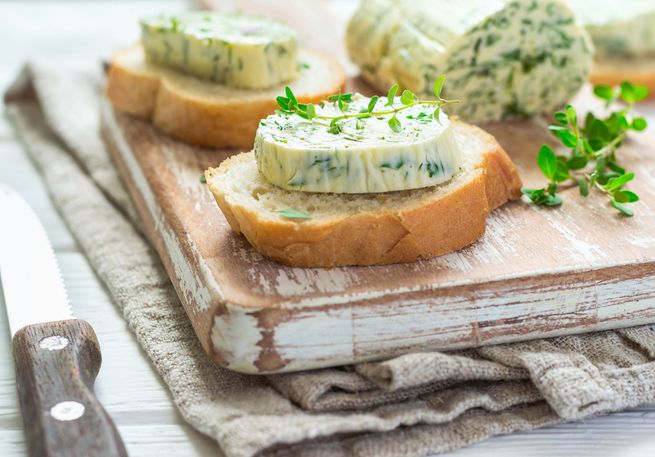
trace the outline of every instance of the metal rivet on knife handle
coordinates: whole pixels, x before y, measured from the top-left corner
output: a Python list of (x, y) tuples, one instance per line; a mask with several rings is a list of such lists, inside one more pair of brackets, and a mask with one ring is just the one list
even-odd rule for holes
[(62, 336), (56, 335), (54, 336), (50, 336), (42, 339), (39, 343), (39, 348), (54, 351), (64, 349), (71, 342), (66, 338)]
[(84, 405), (76, 401), (63, 401), (53, 406), (50, 410), (50, 415), (55, 419), (62, 421), (70, 421), (78, 419), (84, 415), (85, 409)]

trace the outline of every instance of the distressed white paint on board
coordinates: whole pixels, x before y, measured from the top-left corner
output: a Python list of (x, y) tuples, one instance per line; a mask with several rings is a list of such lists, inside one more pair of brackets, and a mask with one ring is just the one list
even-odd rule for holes
[[(175, 270), (176, 276), (184, 295), (201, 310), (208, 309), (212, 301), (212, 294), (209, 289), (210, 285), (222, 300), (221, 291), (212, 274), (208, 274), (205, 267), (200, 273), (192, 267), (182, 251), (180, 241), (165, 218), (141, 169), (122, 133), (115, 122), (111, 106), (104, 100), (101, 106), (103, 119), (106, 121), (105, 126), (109, 131), (116, 146), (129, 170), (134, 182), (140, 193), (156, 226), (156, 230), (161, 236), (168, 251)], [(203, 274), (202, 280), (198, 274)]]
[(254, 364), (258, 359), (261, 348), (257, 345), (261, 338), (257, 320), (254, 316), (238, 308), (234, 309), (228, 304), (224, 313), (215, 316), (211, 332), (211, 337), (214, 347), (225, 361), (226, 366), (232, 369), (245, 372), (251, 372), (256, 371)]
[(306, 293), (311, 292), (311, 286), (314, 285), (319, 292), (328, 293), (342, 293), (348, 290), (352, 280), (352, 276), (345, 268), (321, 269), (313, 269), (293, 268), (289, 271), (282, 269), (279, 270), (276, 280), (276, 292), (285, 297), (295, 296), (301, 293)]
[[(288, 320), (284, 320), (274, 327), (274, 347), (281, 358), (290, 362), (283, 368), (287, 371), (346, 364), (382, 358), (419, 349), (423, 350), (436, 349), (446, 350), (567, 334), (644, 324), (655, 319), (655, 274), (645, 279), (641, 278), (629, 281), (609, 280), (570, 284), (556, 283), (536, 290), (524, 282), (492, 292), (482, 291), (456, 296), (413, 299), (401, 296), (382, 305), (363, 306), (360, 302), (350, 305), (346, 302), (327, 311), (310, 306), (299, 310)], [(216, 318), (213, 334), (215, 347), (227, 355), (227, 365), (234, 370), (255, 373), (259, 371), (255, 364), (261, 356), (260, 338), (258, 321), (253, 315), (254, 310), (233, 307), (229, 313)], [(630, 290), (635, 301), (626, 304), (625, 291)], [(508, 295), (512, 297), (511, 304), (507, 300)]]
[(578, 228), (577, 233), (572, 230), (576, 227), (576, 221), (568, 215), (565, 216), (566, 224), (553, 217), (550, 211), (546, 210), (543, 215), (550, 223), (552, 227), (556, 229), (569, 243), (565, 248), (568, 255), (573, 259), (581, 260), (587, 263), (592, 264), (608, 257), (599, 245), (587, 243), (580, 235), (580, 229)]

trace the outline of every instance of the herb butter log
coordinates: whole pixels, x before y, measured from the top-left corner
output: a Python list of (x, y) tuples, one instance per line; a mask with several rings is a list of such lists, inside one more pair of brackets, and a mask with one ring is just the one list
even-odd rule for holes
[(596, 84), (618, 85), (625, 81), (647, 86), (651, 94), (655, 94), (655, 1), (643, 0), (604, 0), (592, 2), (588, 0), (566, 0), (570, 5), (590, 34), (596, 48), (594, 67), (591, 76), (591, 81)]
[(276, 110), (276, 97), (287, 85), (293, 88), (301, 101), (315, 103), (342, 89), (345, 83), (345, 75), (340, 65), (332, 58), (298, 48), (295, 32), (285, 25), (267, 19), (235, 14), (201, 13), (194, 12), (176, 16), (161, 16), (142, 20), (142, 44), (114, 53), (108, 74), (106, 92), (115, 108), (139, 117), (150, 119), (155, 126), (172, 137), (196, 145), (221, 148), (251, 148), (259, 121)]
[(520, 198), (521, 181), (512, 162), (493, 137), (476, 127), (449, 119), (441, 110), (406, 93), (385, 101), (349, 94), (332, 97), (330, 101), (311, 107), (290, 102), (294, 95), (287, 91), (288, 98), (282, 98), (281, 111), (263, 120), (258, 130), (254, 151), (233, 156), (205, 173), (208, 186), (233, 230), (241, 234), (262, 254), (287, 265), (302, 267), (323, 267), (401, 263), (444, 254), (467, 246), (483, 236), (488, 213), (509, 200)]
[(449, 107), (449, 113), (457, 114), (467, 122), (495, 121), (514, 115), (527, 116), (554, 110), (562, 105), (577, 92), (588, 77), (592, 64), (593, 46), (586, 31), (577, 22), (569, 7), (558, 0), (364, 0), (350, 21), (347, 31), (347, 44), (350, 57), (360, 67), (363, 77), (380, 89), (396, 82), (418, 94), (430, 94), (431, 83), (439, 74), (448, 74), (450, 91), (465, 103)]

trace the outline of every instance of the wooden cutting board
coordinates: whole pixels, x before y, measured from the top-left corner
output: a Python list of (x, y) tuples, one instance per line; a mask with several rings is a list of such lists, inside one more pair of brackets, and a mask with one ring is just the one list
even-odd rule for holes
[[(244, 238), (233, 234), (199, 175), (209, 166), (216, 166), (233, 151), (214, 151), (195, 148), (170, 140), (142, 121), (117, 113), (105, 102), (103, 109), (103, 130), (111, 152), (145, 222), (147, 233), (158, 251), (205, 350), (220, 364), (247, 373), (281, 372), (378, 359), (409, 351), (462, 348), (655, 322), (655, 137), (637, 136), (620, 153), (638, 176), (632, 187), (643, 199), (633, 206), (639, 215), (630, 220), (615, 215), (602, 198), (581, 199), (573, 189), (565, 193), (566, 205), (559, 209), (541, 209), (519, 202), (506, 205), (489, 217), (487, 233), (479, 242), (459, 252), (411, 264), (377, 267), (306, 269), (285, 267), (264, 259), (252, 249)], [(201, 0), (209, 8), (240, 11), (273, 17), (294, 26), (303, 45), (336, 56), (351, 74), (356, 70), (347, 60), (343, 42), (346, 21), (355, 5), (350, 3), (338, 14), (322, 0)], [(543, 120), (487, 126), (513, 157), (527, 186), (544, 184), (535, 164), (536, 153), (543, 142), (553, 143)], [(574, 102), (580, 111), (599, 108), (587, 91)], [(352, 89), (367, 91), (358, 80), (351, 80)]]
[[(206, 167), (217, 165), (232, 152), (194, 148), (167, 138), (145, 122), (117, 112), (105, 102), (102, 113), (104, 137), (145, 223), (148, 235), (158, 251), (205, 350), (220, 364), (241, 372), (256, 373), (291, 371), (377, 359), (411, 351), (452, 349), (637, 325), (655, 321), (655, 137), (637, 133), (620, 151), (622, 159), (638, 176), (630, 187), (643, 198), (632, 206), (638, 215), (631, 219), (618, 216), (598, 194), (583, 201), (574, 189), (564, 192), (565, 205), (557, 209), (538, 208), (519, 201), (508, 204), (491, 214), (485, 236), (471, 247), (442, 257), (402, 265), (324, 269), (290, 268), (264, 259), (251, 248), (246, 240), (232, 232), (206, 187), (198, 178)], [(515, 162), (527, 186), (542, 185), (544, 180), (535, 164), (536, 153), (543, 142), (554, 144), (543, 119), (485, 126), (499, 140)], [(593, 105), (590, 94), (584, 93), (574, 103), (582, 113)]]

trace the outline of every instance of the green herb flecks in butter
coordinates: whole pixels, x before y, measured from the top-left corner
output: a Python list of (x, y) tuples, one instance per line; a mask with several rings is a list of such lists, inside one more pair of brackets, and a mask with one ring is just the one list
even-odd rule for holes
[[(421, 105), (411, 106), (396, 115), (403, 128), (396, 130), (389, 127), (389, 116), (372, 116), (364, 118), (341, 118), (336, 129), (330, 129), (330, 122), (321, 120), (319, 116), (342, 116), (349, 113), (360, 113), (363, 109), (388, 110), (388, 98), (380, 98), (371, 106), (371, 99), (358, 94), (348, 95), (347, 102), (335, 96), (334, 101), (315, 106), (317, 117), (310, 121), (300, 116), (281, 112), (271, 115), (261, 122), (256, 136), (254, 150), (259, 170), (269, 182), (285, 189), (312, 192), (353, 193), (375, 193), (413, 189), (437, 185), (448, 181), (460, 168), (460, 156), (448, 117), (443, 113), (437, 113), (438, 120), (434, 118), (434, 107)], [(399, 97), (392, 99), (395, 107), (406, 106)]]
[(196, 76), (234, 87), (257, 89), (268, 88), (295, 78), (298, 70), (296, 34), (292, 29), (283, 24), (267, 19), (237, 14), (224, 14), (201, 12), (194, 12), (176, 16), (159, 16), (141, 20), (142, 42), (147, 59), (153, 62), (172, 67)]

